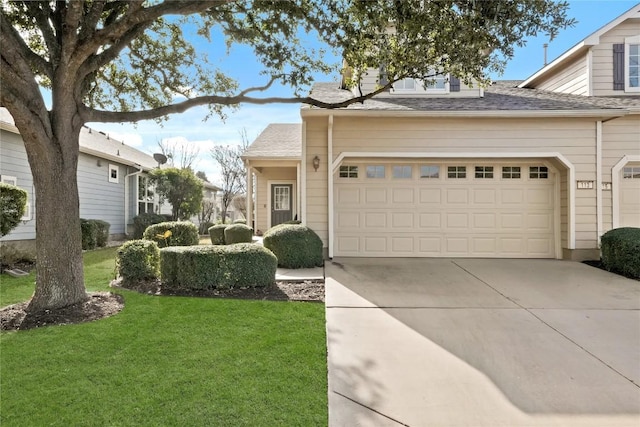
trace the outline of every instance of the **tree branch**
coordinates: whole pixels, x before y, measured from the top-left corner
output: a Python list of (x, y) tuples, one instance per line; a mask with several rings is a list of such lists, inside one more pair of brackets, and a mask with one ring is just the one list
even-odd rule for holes
[(190, 99), (178, 103), (147, 110), (123, 112), (112, 112), (93, 109), (85, 106), (80, 107), (81, 114), (85, 122), (134, 122), (155, 119), (172, 114), (181, 113), (193, 107), (214, 104), (226, 106), (240, 105), (244, 103), (248, 104), (261, 105), (274, 103), (289, 104), (305, 104), (326, 109), (345, 108), (353, 104), (362, 103), (378, 94), (387, 90), (398, 80), (393, 80), (373, 92), (355, 97), (339, 102), (326, 102), (310, 97), (277, 97), (257, 98), (246, 96), (247, 91), (260, 90), (260, 88), (253, 88), (243, 91), (244, 95), (226, 96), (203, 96)]
[[(11, 50), (17, 50), (20, 56), (25, 62), (29, 64), (32, 69), (37, 71), (50, 78), (53, 76), (53, 71), (50, 63), (43, 58), (32, 51), (26, 44), (22, 38), (8, 20), (4, 12), (0, 12), (0, 43), (3, 47), (3, 54)], [(32, 76), (33, 72), (30, 68), (23, 65), (21, 68), (27, 73), (22, 77)], [(11, 61), (19, 59), (15, 58)], [(5, 80), (2, 84), (6, 84)]]

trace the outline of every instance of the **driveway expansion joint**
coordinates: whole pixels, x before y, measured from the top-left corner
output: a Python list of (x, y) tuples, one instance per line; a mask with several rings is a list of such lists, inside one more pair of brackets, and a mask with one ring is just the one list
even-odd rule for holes
[(401, 426), (408, 427), (412, 427), (409, 425), (401, 422), (368, 406), (346, 395), (334, 390), (332, 390), (333, 393), (346, 399), (352, 402), (383, 417)]

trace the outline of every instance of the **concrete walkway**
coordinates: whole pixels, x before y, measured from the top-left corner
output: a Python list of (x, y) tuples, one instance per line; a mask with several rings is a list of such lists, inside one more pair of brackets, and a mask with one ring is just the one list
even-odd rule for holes
[(626, 279), (579, 263), (550, 260), (336, 259), (326, 263), (326, 292), (329, 377), (329, 425), (334, 426), (640, 426), (640, 282)]

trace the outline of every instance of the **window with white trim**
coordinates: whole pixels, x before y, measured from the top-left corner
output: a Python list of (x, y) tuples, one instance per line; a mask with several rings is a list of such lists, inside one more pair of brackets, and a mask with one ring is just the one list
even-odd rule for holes
[(631, 167), (624, 167), (623, 170), (623, 179), (640, 179), (640, 166), (635, 166)]
[(13, 176), (3, 175), (0, 176), (0, 180), (2, 183), (9, 184), (15, 186), (17, 186), (17, 177)]
[(149, 178), (145, 176), (139, 175), (138, 178), (138, 214), (147, 213), (155, 213), (155, 203), (154, 205), (155, 194)]
[(439, 173), (440, 167), (437, 165), (422, 165), (420, 168), (420, 178), (432, 179), (436, 179), (439, 178)]
[(384, 178), (385, 176), (385, 166), (383, 165), (370, 165), (366, 167), (366, 174), (367, 178)]
[[(435, 93), (445, 93), (449, 92), (448, 75), (438, 73), (428, 78), (426, 82), (422, 80), (413, 78), (405, 78), (394, 83), (391, 93), (400, 94), (405, 94), (410, 93), (415, 94), (424, 93), (422, 94)], [(435, 73), (433, 70), (430, 74)]]
[(548, 168), (544, 166), (533, 166), (529, 167), (529, 178), (532, 179), (547, 179), (548, 177)]
[(494, 170), (493, 166), (475, 166), (475, 178), (482, 179), (492, 179), (494, 176)]
[(466, 166), (448, 166), (447, 171), (447, 177), (453, 179), (461, 179), (466, 178)]
[(344, 165), (339, 167), (339, 177), (342, 178), (358, 178), (358, 166), (350, 165)]
[(509, 166), (506, 166), (502, 167), (502, 178), (505, 179), (520, 179), (521, 177), (521, 167)]
[(412, 167), (409, 165), (400, 165), (396, 166), (393, 166), (393, 178), (398, 179), (408, 179), (412, 178)]
[(109, 173), (109, 177), (108, 179), (110, 183), (119, 183), (119, 168), (117, 165), (109, 164), (108, 173)]
[(635, 36), (633, 37), (629, 37), (625, 39), (625, 91), (630, 92), (640, 92), (640, 36)]

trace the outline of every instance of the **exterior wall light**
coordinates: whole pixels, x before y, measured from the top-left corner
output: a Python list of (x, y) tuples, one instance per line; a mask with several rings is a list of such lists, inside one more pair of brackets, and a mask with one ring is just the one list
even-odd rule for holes
[(320, 160), (318, 156), (316, 155), (313, 159), (313, 166), (316, 173), (320, 165)]

